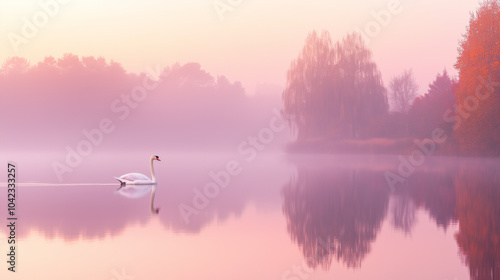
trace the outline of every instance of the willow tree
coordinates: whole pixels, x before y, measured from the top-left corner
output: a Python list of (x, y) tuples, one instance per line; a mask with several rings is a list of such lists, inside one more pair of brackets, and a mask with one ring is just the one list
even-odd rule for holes
[(338, 117), (339, 113), (339, 103), (337, 102), (330, 110), (330, 114), (325, 114), (326, 106), (321, 105), (322, 100), (328, 102), (332, 99), (339, 99), (339, 93), (332, 90), (334, 85), (331, 72), (336, 71), (336, 58), (330, 36), (328, 32), (323, 32), (319, 34), (313, 31), (308, 37), (301, 53), (297, 59), (293, 61), (287, 74), (287, 86), (283, 93), (284, 111), (284, 115), (290, 126), (298, 132), (299, 139), (314, 135), (326, 128), (332, 116)]
[(370, 120), (387, 113), (388, 105), (385, 89), (382, 82), (381, 75), (371, 57), (371, 53), (365, 46), (359, 34), (350, 34), (334, 45), (328, 32), (324, 31), (320, 34), (315, 31), (308, 35), (302, 51), (296, 60), (292, 62), (287, 74), (287, 83), (283, 95), (284, 108), (283, 113), (290, 126), (297, 131), (299, 140), (310, 138), (331, 136), (340, 137), (352, 136), (354, 138), (358, 136), (360, 129), (367, 126)]

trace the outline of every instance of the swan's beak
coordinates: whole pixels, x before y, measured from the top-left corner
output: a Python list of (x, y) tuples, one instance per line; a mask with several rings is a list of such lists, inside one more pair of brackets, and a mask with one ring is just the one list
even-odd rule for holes
[(162, 161), (158, 158), (157, 159), (158, 161)]

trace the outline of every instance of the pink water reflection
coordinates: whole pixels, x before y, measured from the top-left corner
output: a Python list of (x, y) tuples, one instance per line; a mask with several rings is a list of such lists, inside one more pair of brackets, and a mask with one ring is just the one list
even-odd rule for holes
[[(46, 184), (19, 186), (19, 272), (9, 279), (111, 279), (124, 271), (138, 279), (332, 279), (467, 279), (474, 271), (494, 269), (490, 264), (498, 264), (499, 258), (495, 257), (494, 239), (499, 232), (491, 229), (489, 237), (471, 239), (468, 225), (461, 220), (464, 205), (474, 213), (485, 211), (494, 220), (499, 218), (497, 210), (477, 210), (471, 192), (486, 206), (500, 191), (494, 172), (498, 167), (498, 162), (459, 162), (442, 159), (430, 160), (408, 180), (408, 184), (392, 192), (384, 183), (383, 171), (398, 161), (394, 158), (348, 159), (344, 157), (288, 158), (276, 155), (267, 155), (244, 167), (244, 172), (231, 180), (231, 184), (187, 225), (178, 210), (179, 203), (190, 202), (193, 187), (203, 186), (210, 178), (206, 173), (219, 168), (232, 156), (204, 157), (195, 162), (196, 157), (166, 157), (158, 167), (159, 181), (154, 203), (162, 209), (158, 215), (151, 215), (149, 195), (132, 200), (117, 194), (112, 176), (126, 170), (147, 173), (147, 157), (107, 156), (88, 158), (88, 167), (70, 177), (73, 183), (85, 178), (96, 185), (63, 186)], [(20, 177), (28, 181), (38, 181), (31, 165), (19, 161)], [(472, 255), (463, 242), (468, 237), (477, 248), (492, 248), (486, 255)], [(457, 194), (456, 184), (462, 177), (469, 183), (461, 184)], [(329, 239), (333, 245), (327, 249), (320, 243)], [(56, 274), (52, 267), (53, 263), (60, 264)], [(40, 157), (40, 169), (47, 162)], [(0, 270), (1, 277), (7, 276), (5, 270)], [(50, 177), (39, 177), (39, 183)], [(85, 171), (96, 176), (84, 176)], [(118, 159), (119, 165), (110, 164)], [(437, 163), (441, 168), (432, 168)]]

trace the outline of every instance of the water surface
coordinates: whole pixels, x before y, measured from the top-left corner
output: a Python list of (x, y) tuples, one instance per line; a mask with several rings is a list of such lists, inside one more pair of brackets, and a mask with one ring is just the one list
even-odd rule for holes
[[(8, 272), (5, 262), (0, 269), (1, 279), (121, 279), (125, 275), (139, 279), (475, 279), (498, 279), (500, 262), (500, 188), (498, 160), (443, 158), (426, 159), (405, 181), (390, 189), (384, 175), (386, 171), (397, 172), (399, 159), (391, 156), (288, 156), (280, 154), (263, 154), (251, 161), (232, 154), (172, 155), (166, 152), (155, 165), (158, 181), (151, 206), (151, 187), (117, 193), (119, 185), (112, 177), (131, 172), (140, 172), (149, 176), (148, 154), (106, 154), (89, 156), (59, 183), (50, 167), (53, 157), (42, 155), (28, 159), (18, 157), (18, 260), (16, 273)], [(237, 161), (242, 172), (230, 177), (228, 184), (202, 199), (197, 198), (207, 184), (217, 183), (209, 174), (224, 171), (229, 161)], [(7, 252), (6, 231), (0, 231), (0, 253)], [(195, 210), (187, 216), (180, 211), (188, 206)], [(196, 208), (193, 199), (204, 204), (204, 208)], [(6, 220), (4, 210), (1, 219)]]

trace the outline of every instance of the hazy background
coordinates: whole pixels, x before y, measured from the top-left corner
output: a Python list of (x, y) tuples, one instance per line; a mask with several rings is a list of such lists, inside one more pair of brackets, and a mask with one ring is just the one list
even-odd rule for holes
[[(259, 85), (259, 94), (248, 96), (239, 82), (231, 82), (224, 76), (215, 77), (205, 71), (196, 63), (163, 67), (159, 66), (152, 67), (162, 77), (154, 80), (144, 73), (136, 74), (126, 72), (119, 63), (107, 62), (102, 58), (83, 57), (67, 54), (61, 58), (48, 57), (34, 66), (21, 57), (8, 60), (0, 70), (0, 84), (3, 99), (0, 104), (1, 118), (0, 125), (4, 131), (16, 131), (1, 140), (3, 149), (14, 151), (36, 151), (65, 152), (67, 145), (76, 150), (82, 141), (90, 142), (88, 135), (95, 140), (93, 151), (118, 151), (122, 152), (143, 151), (156, 154), (160, 150), (202, 150), (236, 152), (238, 146), (249, 137), (257, 137), (260, 130), (269, 127), (270, 120), (279, 118), (281, 104), (280, 91), (271, 86)], [(290, 136), (287, 130), (282, 130), (266, 143), (267, 148), (283, 146)], [(100, 127), (103, 120), (114, 129), (110, 132)], [(277, 124), (284, 128), (284, 123)]]
[[(32, 62), (37, 62), (48, 56), (60, 57), (67, 52), (83, 56), (100, 56), (120, 62), (128, 71), (141, 72), (149, 65), (199, 62), (204, 69), (215, 76), (224, 74), (231, 80), (240, 80), (247, 94), (254, 94), (258, 84), (268, 83), (284, 87), (286, 70), (299, 52), (308, 33), (312, 30), (329, 30), (335, 42), (358, 28), (362, 30), (374, 19), (372, 14), (388, 7), (389, 0), (360, 1), (320, 1), (308, 2), (297, 0), (266, 1), (262, 0), (243, 1), (232, 10), (223, 14), (224, 21), (220, 20), (211, 0), (197, 1), (168, 1), (68, 0), (38, 33), (25, 44), (21, 44), (16, 54), (6, 35), (11, 32), (19, 34), (23, 25), (22, 16), (31, 19), (40, 8), (37, 0), (20, 1), (0, 1), (0, 62), (13, 55), (25, 56)], [(477, 8), (478, 0), (454, 1), (419, 1), (401, 0), (402, 13), (392, 16), (390, 21), (368, 44), (386, 83), (395, 75), (408, 68), (412, 67), (422, 95), (437, 71), (447, 68), (451, 75), (457, 74), (453, 67), (457, 56), (456, 47), (469, 21), (469, 12)]]

